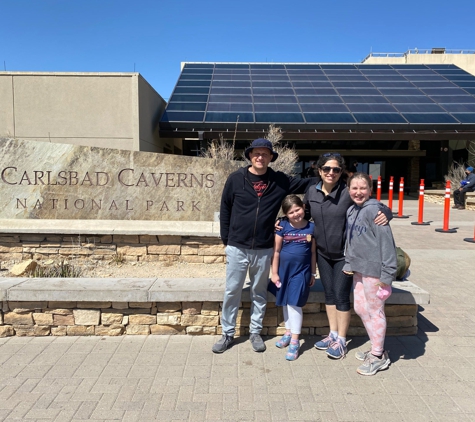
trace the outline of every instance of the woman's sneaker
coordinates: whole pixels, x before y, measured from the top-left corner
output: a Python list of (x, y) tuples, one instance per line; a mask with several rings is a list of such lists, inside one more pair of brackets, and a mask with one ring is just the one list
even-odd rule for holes
[(346, 344), (342, 344), (344, 343), (339, 339), (338, 339), (334, 341), (333, 342), (327, 350), (326, 352), (328, 356), (334, 359), (338, 359), (343, 358), (345, 357), (347, 353), (347, 349)]
[(369, 376), (376, 374), (377, 372), (388, 368), (391, 362), (390, 361), (387, 351), (384, 351), (380, 359), (370, 353), (368, 354), (366, 359), (362, 365), (357, 368), (357, 372), (362, 375)]
[(283, 335), (281, 339), (275, 343), (276, 347), (280, 348), (284, 348), (288, 346), (290, 343), (291, 339), (291, 335)]
[(355, 358), (358, 359), (356, 360), (365, 361), (368, 354), (370, 354), (370, 351), (362, 352), (363, 351), (357, 351), (355, 354)]
[(298, 354), (300, 347), (300, 343), (295, 343), (297, 344), (291, 343), (288, 348), (288, 350), (286, 356), (286, 360), (291, 361), (293, 361), (297, 359), (299, 352)]
[(315, 343), (314, 346), (316, 348), (320, 350), (327, 350), (335, 340), (331, 335), (328, 335), (321, 340)]

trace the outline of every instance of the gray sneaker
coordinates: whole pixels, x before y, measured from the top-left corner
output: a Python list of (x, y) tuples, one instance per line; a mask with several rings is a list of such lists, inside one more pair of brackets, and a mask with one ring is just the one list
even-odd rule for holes
[(251, 345), (254, 351), (257, 352), (263, 352), (266, 350), (266, 346), (260, 335), (255, 333), (251, 333), (250, 335), (250, 339)]
[(356, 351), (355, 356), (356, 359), (361, 361), (365, 361), (367, 356), (370, 352), (371, 351), (366, 351), (364, 352), (360, 351)]
[(215, 353), (222, 353), (227, 350), (230, 345), (234, 342), (234, 338), (225, 334), (223, 334), (221, 339), (213, 345), (212, 350)]
[(385, 351), (380, 359), (370, 353), (367, 356), (363, 364), (357, 368), (357, 372), (362, 375), (369, 376), (376, 374), (379, 371), (388, 368), (391, 362), (390, 361), (387, 351)]

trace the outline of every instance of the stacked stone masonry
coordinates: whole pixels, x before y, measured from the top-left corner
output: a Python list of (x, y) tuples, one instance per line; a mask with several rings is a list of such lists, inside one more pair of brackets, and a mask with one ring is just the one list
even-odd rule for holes
[(223, 244), (218, 238), (170, 235), (109, 235), (87, 236), (82, 235), (0, 234), (0, 262), (14, 261), (19, 262), (23, 260), (32, 259), (39, 261), (49, 259), (62, 259), (69, 260), (73, 259), (94, 260), (156, 261), (198, 263), (212, 264), (224, 262), (225, 253)]
[[(445, 204), (445, 190), (429, 190), (424, 192), (424, 200), (430, 203), (433, 203), (441, 205)], [(475, 211), (475, 192), (466, 192), (466, 209), (469, 210)], [(451, 202), (451, 206), (454, 205), (453, 198), (452, 194)]]
[[(0, 313), (0, 337), (17, 336), (85, 336), (154, 335), (210, 335), (221, 334), (220, 317), (222, 304), (218, 302), (155, 302), (142, 303), (126, 302), (23, 302), (3, 301)], [(417, 333), (417, 316), (418, 304), (386, 305), (386, 313), (388, 325), (387, 335), (413, 335)], [(325, 335), (329, 330), (324, 304), (318, 303), (308, 303), (303, 309), (304, 313), (302, 335)], [(267, 311), (264, 320), (262, 334), (272, 336), (281, 335), (285, 331), (281, 308), (276, 307), (274, 303), (268, 303)], [(243, 302), (239, 310), (237, 321), (237, 335), (247, 335), (250, 318), (250, 303)], [(365, 336), (366, 332), (359, 317), (353, 313), (349, 332), (349, 336)]]

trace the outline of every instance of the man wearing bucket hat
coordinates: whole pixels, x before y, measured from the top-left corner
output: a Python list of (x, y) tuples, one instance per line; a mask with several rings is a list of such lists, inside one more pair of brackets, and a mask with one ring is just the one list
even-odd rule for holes
[(224, 353), (234, 340), (236, 321), (243, 287), (247, 273), (249, 272), (251, 305), (250, 340), (253, 350), (257, 352), (265, 352), (266, 346), (260, 335), (267, 302), (267, 290), (274, 239), (274, 223), (285, 196), (291, 193), (304, 193), (309, 186), (316, 183), (316, 178), (303, 179), (292, 177), (267, 167), (279, 157), (269, 140), (261, 138), (255, 140), (245, 151), (245, 157), (252, 162), (250, 166), (244, 167), (234, 172), (228, 177), (222, 194), (220, 212), (220, 230), (221, 238), (226, 248), (226, 284), (221, 314), (222, 337), (212, 348), (213, 353)]
[(454, 197), (454, 204), (455, 204), (452, 208), (456, 209), (461, 210), (465, 209), (465, 197), (466, 192), (470, 192), (475, 191), (475, 175), (473, 172), (473, 167), (468, 167), (464, 170), (467, 175), (466, 178), (461, 182), (462, 186), (454, 191), (453, 195)]

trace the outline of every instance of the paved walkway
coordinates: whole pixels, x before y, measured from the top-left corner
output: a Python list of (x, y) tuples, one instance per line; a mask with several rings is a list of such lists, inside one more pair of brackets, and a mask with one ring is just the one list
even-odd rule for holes
[(266, 339), (268, 350), (262, 354), (253, 353), (246, 337), (221, 356), (210, 353), (216, 337), (165, 336), (8, 338), (0, 339), (0, 420), (49, 420), (54, 421), (89, 420), (119, 420), (128, 421), (173, 420), (343, 421), (474, 421), (475, 414), (475, 244), (464, 242), (463, 238), (473, 238), (475, 211), (451, 211), (450, 228), (458, 227), (456, 234), (438, 233), (433, 229), (442, 227), (443, 207), (435, 204), (425, 204), (425, 220), (433, 221), (430, 226), (411, 226), (411, 222), (417, 220), (417, 201), (404, 201), (404, 212), (412, 218), (395, 220), (392, 224), (397, 244), (403, 247), (412, 257), (412, 281), (431, 293), (431, 303), (420, 310), (418, 336), (388, 337), (387, 344), (393, 363), (389, 369), (372, 377), (362, 377), (355, 372), (358, 362), (353, 357), (355, 349), (364, 349), (367, 338), (353, 338), (348, 358), (340, 361), (330, 360), (324, 353), (313, 348), (314, 338), (306, 338), (301, 357), (293, 363), (285, 361), (284, 352), (274, 347), (274, 338)]

